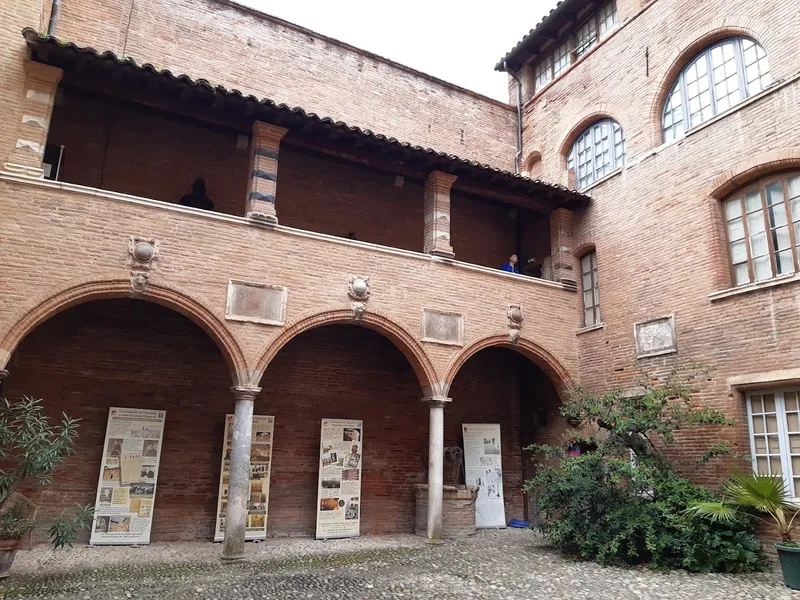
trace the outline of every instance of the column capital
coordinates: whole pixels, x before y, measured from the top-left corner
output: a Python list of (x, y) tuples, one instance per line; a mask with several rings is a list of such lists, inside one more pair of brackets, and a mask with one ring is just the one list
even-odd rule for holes
[(250, 401), (252, 402), (261, 390), (261, 387), (251, 386), (234, 386), (230, 388), (238, 402), (240, 400)]
[(449, 191), (452, 186), (458, 178), (458, 176), (453, 174), (436, 170), (429, 173), (426, 181), (426, 185), (435, 186), (439, 190)]
[(442, 407), (447, 404), (452, 402), (452, 398), (439, 396), (432, 396), (428, 397), (423, 397), (421, 401), (428, 403), (432, 407)]
[(260, 121), (255, 121), (253, 125), (253, 134), (262, 144), (266, 144), (272, 146), (277, 146), (289, 129), (278, 126)]
[(42, 63), (29, 59), (24, 60), (24, 69), (29, 78), (50, 83), (56, 85), (60, 82), (63, 76), (63, 69)]

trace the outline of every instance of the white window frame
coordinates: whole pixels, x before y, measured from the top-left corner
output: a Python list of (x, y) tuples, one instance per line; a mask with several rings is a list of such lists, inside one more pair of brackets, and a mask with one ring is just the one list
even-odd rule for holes
[[(606, 118), (594, 122), (576, 137), (567, 156), (567, 169), (575, 172), (576, 180), (575, 184), (577, 189), (583, 189), (591, 185), (603, 177), (623, 167), (626, 161), (626, 143), (624, 131), (616, 120)], [(602, 156), (608, 152), (608, 162), (602, 162)]]
[[(800, 452), (791, 453), (789, 435), (794, 434), (800, 435), (800, 430), (791, 432), (787, 431), (788, 422), (786, 416), (785, 393), (790, 392), (797, 394), (800, 402), (800, 386), (775, 389), (755, 390), (747, 392), (746, 398), (748, 425), (748, 434), (750, 442), (752, 468), (754, 473), (758, 474), (757, 460), (758, 456), (769, 456), (769, 446), (767, 446), (767, 454), (757, 454), (756, 449), (753, 422), (752, 396), (774, 395), (776, 412), (775, 410), (778, 433), (779, 453), (781, 465), (781, 476), (786, 486), (788, 494), (787, 499), (796, 502), (800, 502), (800, 496), (794, 494), (794, 478), (800, 479), (800, 471), (795, 475), (793, 471), (792, 457), (800, 457)], [(800, 480), (797, 486), (800, 487)]]

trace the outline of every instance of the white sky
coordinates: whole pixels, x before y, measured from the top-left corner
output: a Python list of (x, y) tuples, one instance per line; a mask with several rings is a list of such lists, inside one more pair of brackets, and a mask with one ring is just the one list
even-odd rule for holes
[(469, 0), (236, 0), (246, 5), (464, 87), (504, 101), (508, 101), (506, 74), (493, 71), (494, 65), (555, 5), (557, 0), (493, 0), (489, 2)]

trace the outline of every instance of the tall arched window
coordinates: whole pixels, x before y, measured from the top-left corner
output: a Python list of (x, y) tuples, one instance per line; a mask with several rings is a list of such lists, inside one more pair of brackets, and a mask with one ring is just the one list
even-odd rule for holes
[(771, 79), (766, 52), (752, 38), (732, 37), (709, 46), (691, 60), (676, 79), (669, 93), (663, 111), (662, 122), (663, 140), (667, 142), (681, 137), (685, 132), (716, 115), (725, 111), (747, 98), (759, 92), (771, 83)]
[(605, 119), (596, 122), (580, 134), (575, 140), (567, 157), (567, 168), (576, 172), (576, 189), (582, 189), (590, 185), (605, 175), (624, 165), (626, 150), (625, 140), (622, 128), (615, 120)]

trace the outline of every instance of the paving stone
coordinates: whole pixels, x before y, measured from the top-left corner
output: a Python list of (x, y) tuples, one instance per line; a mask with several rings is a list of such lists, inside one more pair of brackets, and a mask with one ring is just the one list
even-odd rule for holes
[(224, 566), (219, 559), (221, 545), (201, 542), (157, 544), (144, 548), (110, 547), (85, 547), (56, 551), (43, 547), (18, 554), (10, 579), (0, 586), (0, 599), (79, 598), (86, 600), (137, 598), (166, 598), (177, 600), (319, 599), (356, 600), (383, 599), (440, 600), (482, 598), (517, 600), (634, 600), (663, 599), (698, 600), (799, 600), (800, 594), (784, 588), (779, 572), (744, 575), (696, 575), (683, 572), (660, 573), (644, 569), (617, 569), (566, 559), (530, 530), (485, 531), (467, 539), (430, 547), (424, 539), (409, 535), (353, 538), (341, 540), (277, 539), (247, 546), (247, 562)]

